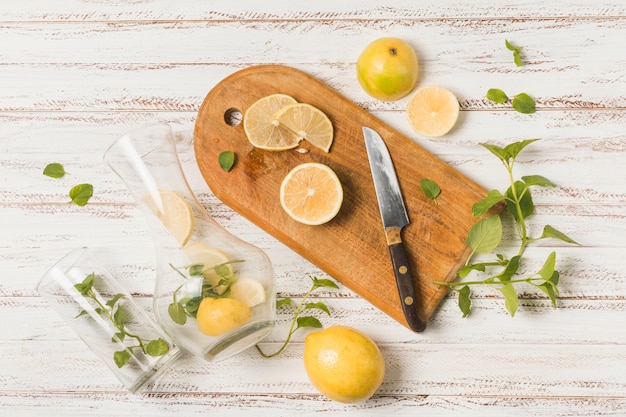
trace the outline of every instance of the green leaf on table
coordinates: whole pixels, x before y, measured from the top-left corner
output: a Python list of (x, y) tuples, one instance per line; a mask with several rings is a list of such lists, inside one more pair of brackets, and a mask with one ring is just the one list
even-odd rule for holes
[(502, 236), (502, 223), (500, 217), (497, 215), (491, 215), (476, 223), (469, 231), (466, 238), (466, 243), (477, 253), (488, 253), (497, 247), (501, 240)]
[(524, 149), (529, 145), (541, 139), (535, 138), (533, 139), (527, 139), (520, 141), (514, 142), (504, 147), (504, 150), (508, 157), (508, 158), (513, 160), (516, 159), (520, 152)]
[(169, 351), (169, 344), (165, 341), (160, 338), (155, 340), (151, 340), (146, 346), (146, 353), (152, 356), (161, 356)]
[(317, 318), (310, 316), (304, 316), (302, 317), (298, 317), (297, 320), (297, 328), (309, 327), (314, 328), (321, 328), (323, 327), (321, 323)]
[(520, 256), (515, 256), (511, 258), (511, 259), (508, 263), (503, 271), (499, 276), (501, 282), (505, 282), (510, 281), (510, 280), (517, 271), (519, 267)]
[(80, 184), (71, 188), (69, 192), (69, 196), (72, 202), (79, 206), (83, 206), (86, 205), (93, 194), (93, 186), (90, 184)]
[(531, 114), (536, 112), (536, 106), (535, 101), (532, 97), (525, 93), (520, 93), (515, 95), (512, 101), (512, 105), (515, 110), (520, 113), (527, 114)]
[(317, 302), (313, 303), (308, 303), (305, 305), (305, 309), (316, 309), (324, 311), (326, 313), (330, 316), (331, 313), (330, 312), (327, 306), (322, 302)]
[(122, 368), (129, 360), (131, 356), (131, 352), (129, 350), (125, 349), (126, 350), (118, 351), (114, 352), (114, 361), (118, 368)]
[(220, 166), (224, 171), (229, 172), (232, 168), (235, 162), (235, 153), (231, 151), (224, 151), (220, 153), (218, 157), (218, 161)]
[(59, 178), (63, 177), (66, 173), (62, 164), (58, 163), (50, 163), (44, 168), (43, 173), (45, 175), (54, 178)]
[(276, 301), (276, 307), (277, 309), (284, 306), (293, 306), (292, 299), (288, 297)]
[(123, 332), (118, 332), (117, 334), (116, 332), (112, 338), (112, 342), (114, 343), (117, 343), (118, 341), (122, 342), (125, 338), (126, 334)]
[(505, 307), (511, 316), (513, 317), (519, 305), (519, 302), (517, 294), (513, 284), (508, 283), (497, 289), (503, 296), (505, 300)]
[(545, 225), (543, 231), (541, 238), (554, 238), (562, 240), (562, 241), (581, 246), (578, 242), (568, 237), (568, 236), (549, 225)]
[(313, 282), (312, 291), (316, 289), (326, 287), (326, 288), (330, 288), (339, 289), (338, 285), (336, 283), (329, 279), (319, 279), (314, 277), (310, 277)]
[(437, 197), (441, 194), (441, 190), (437, 183), (432, 180), (427, 178), (423, 178), (420, 182), (420, 187), (426, 198), (430, 199), (437, 203)]
[(526, 185), (529, 186), (556, 187), (557, 186), (556, 184), (544, 177), (539, 175), (534, 175), (530, 176), (522, 176), (521, 178)]
[(503, 90), (495, 88), (492, 88), (487, 91), (486, 96), (487, 99), (497, 104), (503, 104), (509, 101), (509, 99), (505, 92)]
[(515, 180), (514, 187), (509, 187), (506, 192), (505, 195), (507, 199), (507, 210), (514, 218), (516, 222), (522, 221), (519, 217), (520, 213), (518, 212), (517, 205), (512, 201), (518, 201), (521, 212), (522, 219), (528, 218), (530, 216), (534, 213), (534, 204), (530, 190), (524, 182)]
[(463, 314), (463, 318), (467, 317), (470, 314), (471, 308), (470, 290), (469, 286), (465, 285), (457, 291), (458, 295), (458, 304), (459, 308)]
[(502, 201), (506, 198), (501, 194), (499, 190), (495, 190), (490, 190), (485, 198), (479, 202), (474, 204), (472, 208), (472, 214), (474, 217), (478, 217), (486, 213), (490, 209), (497, 204)]
[(507, 40), (505, 38), (505, 44), (507, 48), (513, 52), (514, 60), (515, 63), (518, 68), (522, 65), (521, 57), (521, 53), (522, 47), (517, 47), (512, 44)]
[(538, 276), (539, 275), (546, 281), (550, 279), (553, 275), (555, 270), (556, 258), (556, 252), (551, 252), (541, 268), (538, 272)]

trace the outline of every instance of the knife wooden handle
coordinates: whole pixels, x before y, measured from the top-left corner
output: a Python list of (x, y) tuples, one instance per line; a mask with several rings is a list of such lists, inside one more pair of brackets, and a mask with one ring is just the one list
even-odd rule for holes
[(393, 266), (394, 272), (401, 301), (403, 311), (408, 324), (411, 329), (416, 332), (422, 332), (426, 327), (426, 322), (419, 317), (417, 306), (417, 299), (415, 287), (404, 244), (401, 241), (389, 245), (389, 249)]

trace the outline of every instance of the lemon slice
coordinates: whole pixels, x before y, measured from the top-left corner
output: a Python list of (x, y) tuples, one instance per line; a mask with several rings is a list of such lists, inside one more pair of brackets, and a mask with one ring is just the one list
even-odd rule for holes
[[(226, 291), (227, 287), (223, 285), (218, 285), (223, 276), (218, 274), (213, 267), (223, 264), (229, 261), (228, 255), (219, 249), (210, 247), (201, 242), (194, 242), (187, 246), (183, 249), (192, 264), (201, 264), (204, 266), (203, 271), (203, 275), (215, 289), (218, 294), (222, 294)], [(223, 275), (230, 276), (234, 273), (232, 265), (226, 263)]]
[(438, 86), (428, 86), (418, 90), (409, 101), (407, 107), (407, 113), (410, 124), (415, 131), (420, 134), (431, 137), (439, 137), (449, 132), (455, 124), (459, 115), (460, 107), (457, 99), (453, 93), (446, 89)]
[(147, 204), (168, 230), (181, 245), (185, 245), (194, 231), (194, 218), (191, 205), (179, 194), (173, 191), (165, 190), (160, 190), (157, 196), (149, 195), (145, 198)]
[(266, 298), (265, 290), (262, 284), (258, 280), (251, 278), (244, 277), (239, 279), (230, 286), (231, 291), (229, 297), (242, 302), (250, 307), (253, 307), (264, 302)]
[(245, 112), (243, 126), (248, 139), (252, 145), (258, 148), (275, 151), (291, 149), (297, 146), (301, 139), (296, 135), (281, 125), (273, 118), (274, 114), (282, 108), (290, 104), (296, 103), (296, 100), (290, 96), (282, 94), (275, 94), (261, 98), (251, 105)]
[(324, 164), (311, 162), (298, 165), (288, 173), (281, 183), (280, 192), (280, 202), (282, 207), (290, 217), (301, 223), (309, 225), (319, 225), (327, 222), (336, 216), (341, 207), (343, 199), (343, 190), (340, 182), (334, 171)]
[(295, 103), (284, 106), (274, 114), (274, 119), (278, 120), (279, 126), (283, 126), (295, 134), (296, 134), (299, 140), (304, 139), (314, 146), (327, 152), (329, 152), (333, 139), (334, 134), (332, 123), (325, 113), (310, 104), (302, 103)]

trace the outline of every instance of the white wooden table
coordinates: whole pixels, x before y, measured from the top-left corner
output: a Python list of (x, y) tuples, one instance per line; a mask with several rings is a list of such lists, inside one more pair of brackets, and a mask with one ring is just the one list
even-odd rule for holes
[[(252, 415), (279, 416), (307, 415), (550, 416), (626, 416), (626, 129), (626, 4), (623, 0), (521, 1), (480, 0), (448, 1), (321, 0), (302, 2), (169, 0), (133, 1), (28, 0), (20, 2), (1, 0), (0, 13), (0, 416), (111, 416)], [(529, 220), (536, 234), (547, 222), (582, 243), (580, 247), (549, 240), (528, 249), (528, 270), (537, 268), (550, 251), (556, 250), (561, 278), (559, 308), (553, 311), (546, 297), (530, 288), (522, 293), (518, 314), (509, 317), (497, 292), (476, 288), (472, 316), (462, 319), (453, 295), (447, 297), (423, 334), (414, 335), (347, 289), (319, 293), (333, 313), (323, 324), (349, 324), (366, 332), (379, 344), (388, 366), (384, 383), (372, 400), (351, 407), (327, 400), (309, 383), (302, 362), (304, 330), (281, 357), (264, 360), (252, 349), (226, 362), (211, 364), (187, 355), (147, 393), (130, 395), (36, 293), (35, 286), (43, 272), (66, 251), (88, 245), (148, 310), (154, 282), (154, 256), (149, 230), (124, 185), (102, 162), (102, 153), (117, 136), (140, 125), (160, 121), (175, 123), (180, 134), (178, 146), (191, 186), (216, 220), (235, 234), (265, 249), (275, 264), (278, 297), (301, 297), (309, 287), (308, 275), (326, 275), (213, 197), (196, 169), (192, 146), (192, 127), (202, 99), (217, 82), (237, 70), (263, 62), (285, 64), (309, 72), (487, 188), (505, 189), (507, 182), (503, 167), (477, 142), (505, 143), (528, 138), (543, 138), (520, 157), (516, 175), (542, 174), (560, 187), (535, 190), (536, 215)], [(420, 85), (441, 84), (457, 94), (463, 110), (456, 129), (440, 140), (414, 135), (404, 115), (406, 99), (389, 103), (373, 100), (360, 89), (354, 73), (358, 52), (370, 41), (383, 36), (403, 37), (415, 47), (421, 62)], [(539, 112), (529, 117), (490, 103), (483, 96), (493, 86), (514, 94), (524, 91), (536, 98)], [(68, 204), (67, 190), (81, 181), (94, 184), (94, 196), (86, 207)], [(282, 343), (290, 315), (282, 312), (267, 349)], [(41, 174), (49, 162), (62, 162), (71, 175), (55, 180)], [(523, 46), (524, 66), (516, 68), (503, 40)], [(511, 232), (504, 247), (514, 248)]]

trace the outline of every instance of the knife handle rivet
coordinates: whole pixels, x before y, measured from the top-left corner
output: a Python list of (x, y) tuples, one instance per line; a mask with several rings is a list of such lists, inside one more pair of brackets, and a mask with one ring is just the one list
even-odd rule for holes
[(405, 296), (404, 303), (407, 305), (412, 305), (414, 301), (412, 297), (408, 296), (406, 298)]
[(407, 266), (403, 266), (405, 265), (401, 266), (400, 266), (398, 270), (400, 274), (405, 274), (409, 271), (408, 270)]

